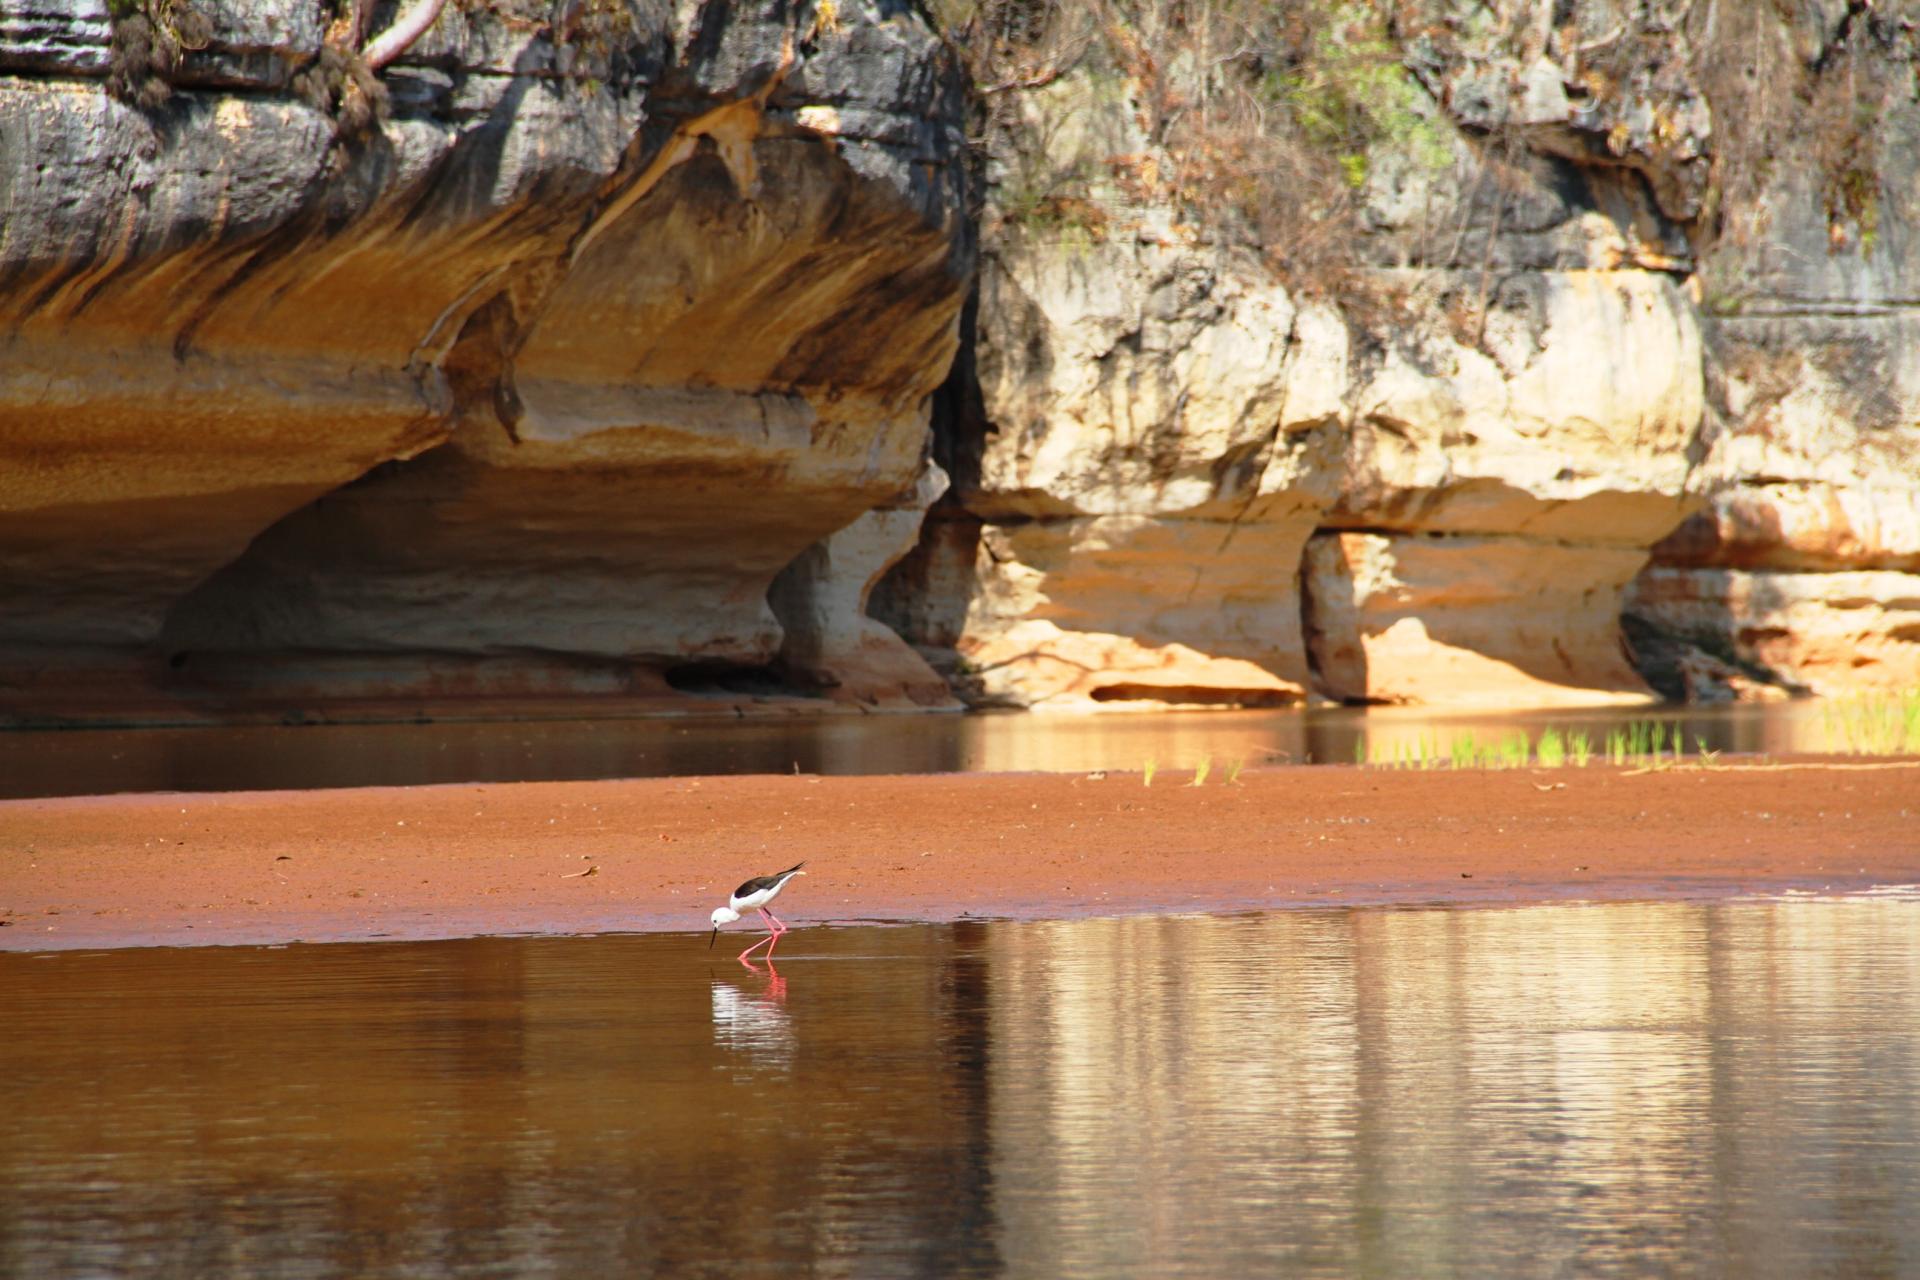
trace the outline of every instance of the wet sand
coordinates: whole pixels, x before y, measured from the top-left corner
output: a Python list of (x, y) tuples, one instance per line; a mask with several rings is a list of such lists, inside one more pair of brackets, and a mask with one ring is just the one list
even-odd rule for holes
[[(1754, 766), (1419, 772), (1325, 766), (1262, 769), (1194, 788), (1185, 773), (1086, 775), (1023, 774), (832, 778), (767, 776), (102, 797), (0, 802), (0, 950), (646, 930), (704, 932), (708, 914), (740, 880), (806, 860), (808, 871), (777, 904), (790, 925), (852, 920), (938, 920), (1375, 903), (1495, 904), (1547, 900), (1715, 897), (1791, 891), (1841, 892), (1920, 882), (1920, 762), (1805, 761)], [(783, 955), (805, 947), (799, 933), (782, 942)]]

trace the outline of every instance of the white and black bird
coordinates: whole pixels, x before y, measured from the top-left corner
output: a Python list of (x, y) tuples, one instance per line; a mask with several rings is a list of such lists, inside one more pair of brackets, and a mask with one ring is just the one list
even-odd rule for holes
[(734, 891), (727, 906), (714, 909), (711, 918), (713, 933), (710, 937), (710, 950), (716, 941), (719, 927), (737, 920), (748, 910), (757, 910), (771, 928), (770, 934), (747, 948), (738, 958), (744, 962), (747, 956), (762, 945), (766, 946), (769, 959), (778, 939), (789, 928), (771, 913), (767, 906), (794, 876), (804, 875), (802, 862), (776, 874), (749, 879)]

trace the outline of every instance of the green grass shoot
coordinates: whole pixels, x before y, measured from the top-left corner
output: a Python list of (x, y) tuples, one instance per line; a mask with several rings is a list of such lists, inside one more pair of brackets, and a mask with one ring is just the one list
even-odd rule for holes
[(1575, 766), (1584, 768), (1588, 763), (1592, 754), (1592, 745), (1589, 735), (1583, 730), (1571, 734), (1568, 739), (1568, 749)]
[(1565, 740), (1558, 729), (1549, 726), (1542, 734), (1536, 748), (1536, 757), (1539, 764), (1544, 767), (1553, 768), (1561, 767), (1565, 762), (1566, 754)]
[(1476, 745), (1472, 732), (1454, 735), (1448, 742), (1448, 758), (1450, 766), (1457, 769), (1473, 767), (1477, 759)]
[(1881, 756), (1920, 754), (1920, 689), (1903, 691), (1876, 691), (1829, 699), (1822, 707), (1822, 727), (1827, 751), (1840, 754)]

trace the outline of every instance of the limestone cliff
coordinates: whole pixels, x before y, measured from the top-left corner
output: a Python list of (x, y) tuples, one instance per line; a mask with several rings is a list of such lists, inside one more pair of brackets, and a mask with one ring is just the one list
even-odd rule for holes
[[(166, 101), (141, 107), (101, 90), (121, 54), (104, 0), (35, 0), (0, 23), (0, 334), (0, 641), (10, 702), (61, 706), (94, 692), (109, 705), (133, 686), (240, 696), (665, 689), (662, 673), (687, 664), (768, 665), (789, 641), (818, 661), (826, 638), (789, 635), (766, 602), (774, 577), (812, 544), (915, 489), (926, 454), (926, 399), (948, 367), (972, 257), (958, 162), (963, 81), (932, 29), (905, 3), (456, 5), (382, 77), (391, 108), (356, 134), (316, 76), (345, 62), (319, 0), (197, 0), (212, 32), (181, 54)], [(837, 608), (859, 610), (860, 593), (833, 586)], [(923, 669), (913, 697), (946, 698)]]
[[(1101, 108), (1125, 66), (1084, 65), (1025, 98), (989, 173), (1001, 201), (1037, 182), (1068, 192), (1079, 221), (990, 214), (978, 296), (977, 411), (953, 423), (956, 489), (931, 523), (926, 550), (896, 573), (885, 594), (953, 593), (951, 606), (897, 619), (975, 698), (1049, 707), (1126, 701), (1285, 702), (1320, 694), (1352, 701), (1522, 702), (1645, 699), (1650, 693), (1624, 654), (1617, 622), (1622, 594), (1655, 543), (1688, 512), (1688, 462), (1703, 416), (1700, 324), (1683, 287), (1687, 248), (1655, 191), (1682, 205), (1698, 198), (1690, 159), (1657, 186), (1614, 166), (1576, 163), (1580, 131), (1612, 127), (1572, 113), (1553, 63), (1515, 72), (1508, 44), (1471, 48), (1434, 37), (1421, 47), (1431, 94), (1408, 92), (1427, 155), (1382, 153), (1359, 189), (1366, 239), (1344, 250), (1341, 287), (1328, 290), (1287, 271), (1286, 249), (1116, 173), (1113, 156), (1153, 157), (1168, 145), (1126, 111)], [(1550, 132), (1553, 145), (1490, 155), (1480, 130)]]
[[(1269, 703), (1321, 694), (1348, 701), (1534, 703), (1645, 699), (1654, 692), (1705, 698), (1787, 684), (1914, 683), (1920, 646), (1910, 579), (1920, 487), (1901, 281), (1910, 281), (1911, 105), (1872, 113), (1873, 155), (1840, 176), (1809, 138), (1769, 183), (1735, 182), (1732, 165), (1756, 166), (1751, 79), (1737, 61), (1756, 39), (1785, 43), (1796, 78), (1769, 91), (1802, 102), (1866, 75), (1908, 105), (1913, 22), (1861, 5), (1808, 6), (1797, 12), (1584, 2), (1284, 6), (1328, 25), (1301, 35), (1241, 8), (1220, 40), (1148, 3), (1106, 7), (1133, 19), (1134, 43), (1056, 23), (997, 83), (1043, 85), (990, 112), (989, 193), (973, 355), (944, 431), (957, 485), (930, 519), (925, 546), (883, 585), (880, 608), (975, 700), (1054, 708), (1126, 701)], [(1330, 252), (1316, 227), (1233, 204), (1248, 183), (1272, 201), (1311, 199), (1310, 171), (1269, 140), (1289, 112), (1303, 138), (1315, 119), (1374, 116), (1374, 128), (1326, 135), (1354, 189), (1321, 202), (1347, 239)], [(1267, 144), (1233, 133), (1236, 98), (1190, 68), (1267, 58), (1245, 90)], [(1873, 242), (1835, 232), (1834, 185), (1872, 188)], [(1711, 271), (1760, 281), (1734, 310), (1709, 295)], [(1754, 256), (1807, 264), (1771, 277), (1751, 270)]]
[(1754, 5), (1587, 0), (978, 3), (844, 0), (460, 0), (377, 75), (352, 21), (393, 22), (392, 0), (18, 0), (0, 28), (0, 719), (340, 714), (357, 700), (603, 695), (618, 708), (686, 706), (689, 689), (782, 705), (1112, 707), (1348, 701), (1544, 704), (1920, 684), (1920, 363), (1914, 356), (1917, 0)]

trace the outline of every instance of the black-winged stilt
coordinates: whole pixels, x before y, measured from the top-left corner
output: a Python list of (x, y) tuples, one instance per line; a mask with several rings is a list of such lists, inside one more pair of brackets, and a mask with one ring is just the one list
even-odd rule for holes
[(778, 939), (789, 928), (773, 916), (767, 906), (794, 876), (806, 874), (802, 870), (804, 863), (797, 863), (792, 867), (777, 874), (749, 879), (734, 891), (726, 907), (716, 908), (712, 914), (713, 933), (710, 937), (710, 950), (716, 941), (719, 927), (739, 919), (745, 910), (757, 910), (768, 923), (772, 932), (743, 951), (738, 958), (742, 961), (762, 945), (766, 945), (769, 960)]

